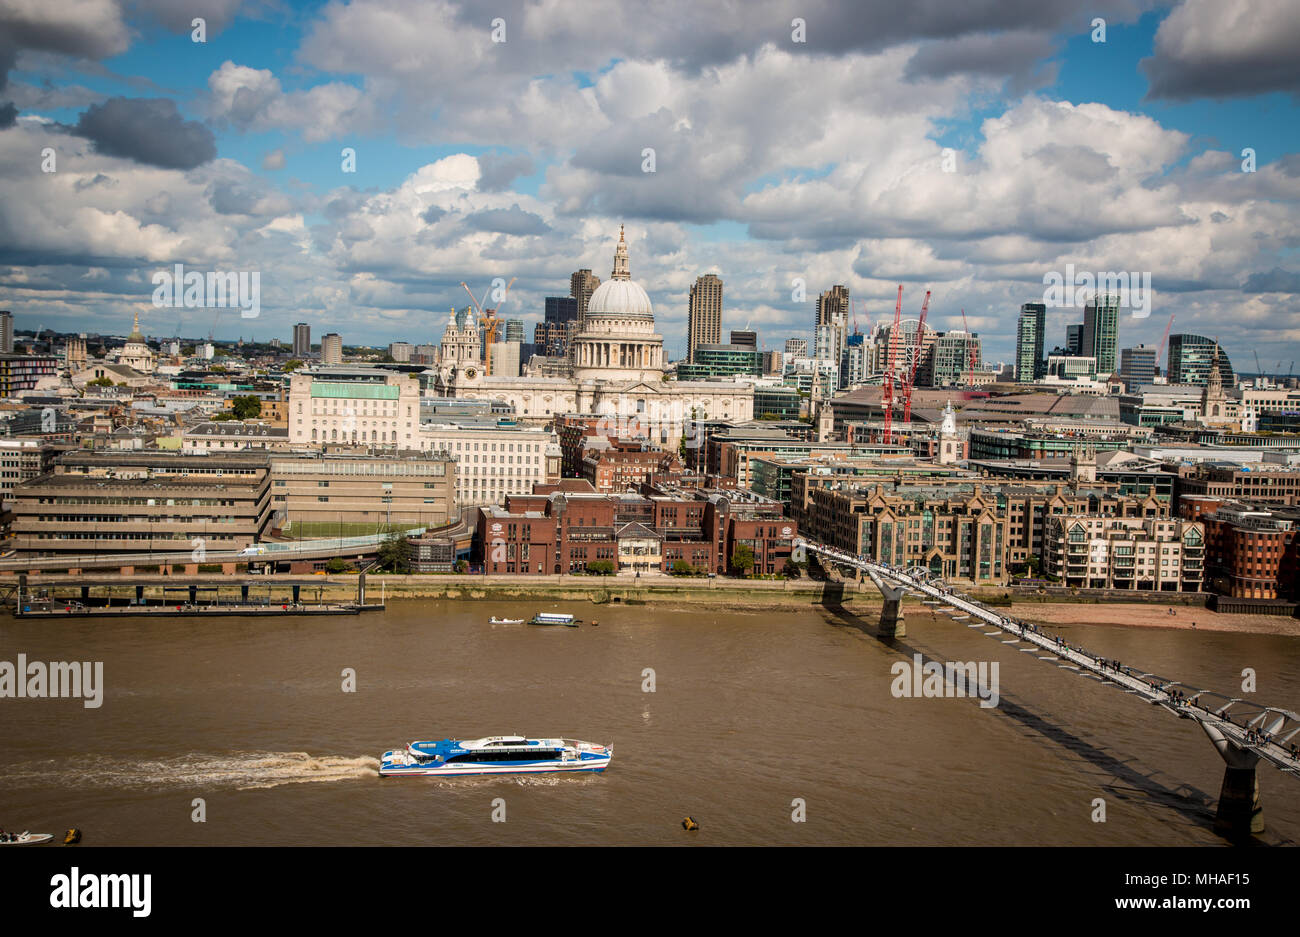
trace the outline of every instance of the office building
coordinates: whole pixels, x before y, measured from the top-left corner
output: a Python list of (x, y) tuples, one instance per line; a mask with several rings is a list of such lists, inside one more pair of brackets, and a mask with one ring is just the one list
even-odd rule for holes
[(1122, 349), (1120, 359), (1120, 375), (1124, 382), (1127, 391), (1132, 392), (1142, 385), (1150, 385), (1154, 380), (1156, 361), (1156, 348), (1141, 344), (1135, 347)]
[(1066, 325), (1066, 344), (1065, 349), (1067, 354), (1077, 356), (1083, 354), (1083, 323)]
[(571, 289), (570, 296), (577, 302), (577, 313), (576, 320), (580, 322), (585, 319), (588, 303), (592, 295), (601, 282), (600, 278), (592, 273), (591, 269), (584, 268), (571, 274)]
[(1117, 296), (1105, 295), (1094, 299), (1085, 306), (1082, 340), (1082, 355), (1097, 358), (1097, 375), (1104, 378), (1115, 372), (1117, 364), (1119, 301)]
[(758, 332), (749, 330), (732, 330), (730, 333), (730, 344), (737, 346), (745, 346), (757, 350), (758, 346)]
[(12, 354), (14, 343), (13, 318), (11, 311), (0, 311), (0, 354)]
[(373, 533), (386, 527), (432, 527), (444, 525), (455, 513), (456, 462), (446, 451), (402, 451), (382, 452), (275, 455), (270, 460), (273, 510), (283, 513), (283, 521), (304, 536), (328, 536), (335, 525), (344, 534)]
[(1220, 378), (1225, 387), (1235, 386), (1236, 376), (1226, 352), (1213, 339), (1194, 334), (1176, 334), (1170, 336), (1167, 363), (1168, 383), (1205, 386), (1208, 382), (1212, 363), (1217, 355)]
[(1044, 349), (1044, 341), (1046, 318), (1046, 306), (1042, 303), (1026, 303), (1022, 305), (1018, 322), (1016, 352), (1014, 367), (1014, 377), (1017, 382), (1032, 383), (1045, 375)]
[(803, 338), (789, 338), (785, 341), (784, 348), (785, 356), (796, 357), (808, 357), (808, 340)]

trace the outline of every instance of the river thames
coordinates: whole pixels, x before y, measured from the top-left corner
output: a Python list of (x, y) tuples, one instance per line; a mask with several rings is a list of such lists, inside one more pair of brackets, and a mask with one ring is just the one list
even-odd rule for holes
[[(1223, 844), (1211, 827), (1224, 765), (1197, 725), (949, 620), (909, 609), (907, 637), (888, 644), (826, 608), (765, 612), (526, 603), (401, 600), (381, 612), (355, 617), (22, 621), (0, 618), (0, 660), (103, 662), (103, 705), (92, 709), (75, 699), (1, 699), (0, 826), (58, 833), (79, 826), (86, 844), (272, 845), (707, 844), (929, 845), (1028, 844), (1137, 845)], [(1108, 658), (1226, 692), (1239, 692), (1244, 668), (1255, 670), (1260, 701), (1291, 707), (1300, 697), (1300, 638), (1063, 624), (1050, 630)], [(510, 778), (378, 779), (378, 754), (412, 740), (504, 734), (577, 738), (614, 745), (614, 763), (603, 775)], [(1000, 703), (983, 709), (976, 698), (895, 698), (891, 666), (917, 653), (927, 660), (998, 663)], [(1300, 783), (1263, 764), (1257, 769), (1269, 844), (1300, 841)], [(537, 610), (571, 612), (589, 622), (577, 629), (488, 624), (489, 616), (528, 618)], [(702, 828), (688, 835), (680, 823), (689, 814)], [(355, 672), (355, 692), (343, 692), (347, 668)]]

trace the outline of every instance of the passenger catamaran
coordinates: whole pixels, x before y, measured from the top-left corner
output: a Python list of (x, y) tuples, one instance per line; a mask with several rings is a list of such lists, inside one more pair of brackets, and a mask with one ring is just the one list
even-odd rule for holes
[(612, 760), (612, 747), (570, 739), (533, 739), (517, 736), (504, 736), (462, 741), (447, 739), (436, 741), (418, 741), (409, 743), (404, 750), (394, 750), (383, 753), (379, 773), (381, 777), (410, 776), (442, 776), (566, 772), (603, 772)]

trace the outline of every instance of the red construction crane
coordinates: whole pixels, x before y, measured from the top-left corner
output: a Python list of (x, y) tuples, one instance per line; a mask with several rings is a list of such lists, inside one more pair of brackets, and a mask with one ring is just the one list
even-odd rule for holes
[(904, 407), (903, 424), (910, 427), (912, 396), (915, 378), (922, 355), (925, 323), (927, 315), (931, 292), (927, 290), (924, 299), (918, 326), (916, 342), (913, 351), (911, 366), (904, 389)]
[(900, 331), (901, 313), (901, 302), (903, 287), (900, 283), (898, 289), (895, 316), (888, 343), (886, 367), (882, 383), (882, 406), (884, 414), (883, 442), (887, 445), (892, 444), (892, 418), (894, 399), (894, 387), (897, 343)]
[(969, 350), (968, 383), (968, 387), (974, 386), (974, 373), (976, 362), (976, 347), (972, 340), (972, 335), (968, 326), (964, 308), (962, 308), (963, 327), (966, 333), (967, 346)]
[[(476, 325), (483, 327), (485, 331), (483, 352), (484, 356), (484, 374), (492, 375), (491, 350), (496, 340), (496, 336), (498, 325), (501, 320), (497, 316), (498, 311), (503, 305), (516, 278), (512, 278), (506, 288), (501, 302), (498, 307), (485, 309), (465, 283), (460, 283), (469, 294), (476, 314)], [(488, 298), (485, 292), (484, 301)]]
[[(1169, 336), (1174, 318), (1174, 313), (1171, 312), (1166, 328), (1157, 349), (1156, 362), (1158, 367), (1166, 343)], [(1165, 371), (1166, 377), (1169, 372), (1166, 367)]]

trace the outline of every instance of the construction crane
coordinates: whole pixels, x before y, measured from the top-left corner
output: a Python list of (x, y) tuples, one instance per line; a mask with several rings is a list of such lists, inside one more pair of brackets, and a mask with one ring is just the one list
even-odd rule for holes
[(968, 375), (968, 387), (974, 386), (974, 373), (976, 361), (976, 351), (968, 325), (966, 315), (962, 307), (961, 312), (963, 320), (963, 328), (966, 334), (966, 341), (969, 354)]
[(917, 372), (922, 353), (925, 323), (931, 295), (931, 291), (926, 290), (918, 326), (916, 343), (913, 350), (912, 362), (904, 389), (904, 407), (903, 424), (910, 428), (912, 397), (915, 377)]
[[(1257, 375), (1256, 386), (1260, 386), (1263, 375), (1262, 366), (1259, 358), (1257, 349), (1253, 349), (1253, 351), (1257, 367)], [(1279, 371), (1280, 369), (1280, 361), (1279, 363)]]
[(882, 406), (884, 414), (883, 442), (887, 445), (892, 444), (892, 418), (894, 399), (894, 387), (897, 343), (900, 331), (901, 313), (901, 303), (903, 287), (900, 283), (897, 294), (895, 316), (888, 343), (886, 368), (882, 383)]
[[(466, 283), (462, 282), (462, 286), (470, 296), (476, 316), (476, 324), (484, 328), (484, 374), (490, 377), (492, 373), (492, 360), (491, 349), (496, 340), (496, 336), (499, 320), (497, 313), (508, 297), (510, 289), (516, 278), (512, 278), (506, 287), (501, 303), (495, 308), (485, 309), (483, 305), (474, 295)], [(484, 302), (489, 292), (485, 291)]]
[[(1156, 360), (1157, 366), (1160, 360), (1170, 333), (1174, 318), (1174, 313), (1171, 312), (1167, 325), (1159, 345), (1157, 346)], [(1168, 367), (1166, 367), (1164, 374), (1168, 377)]]

